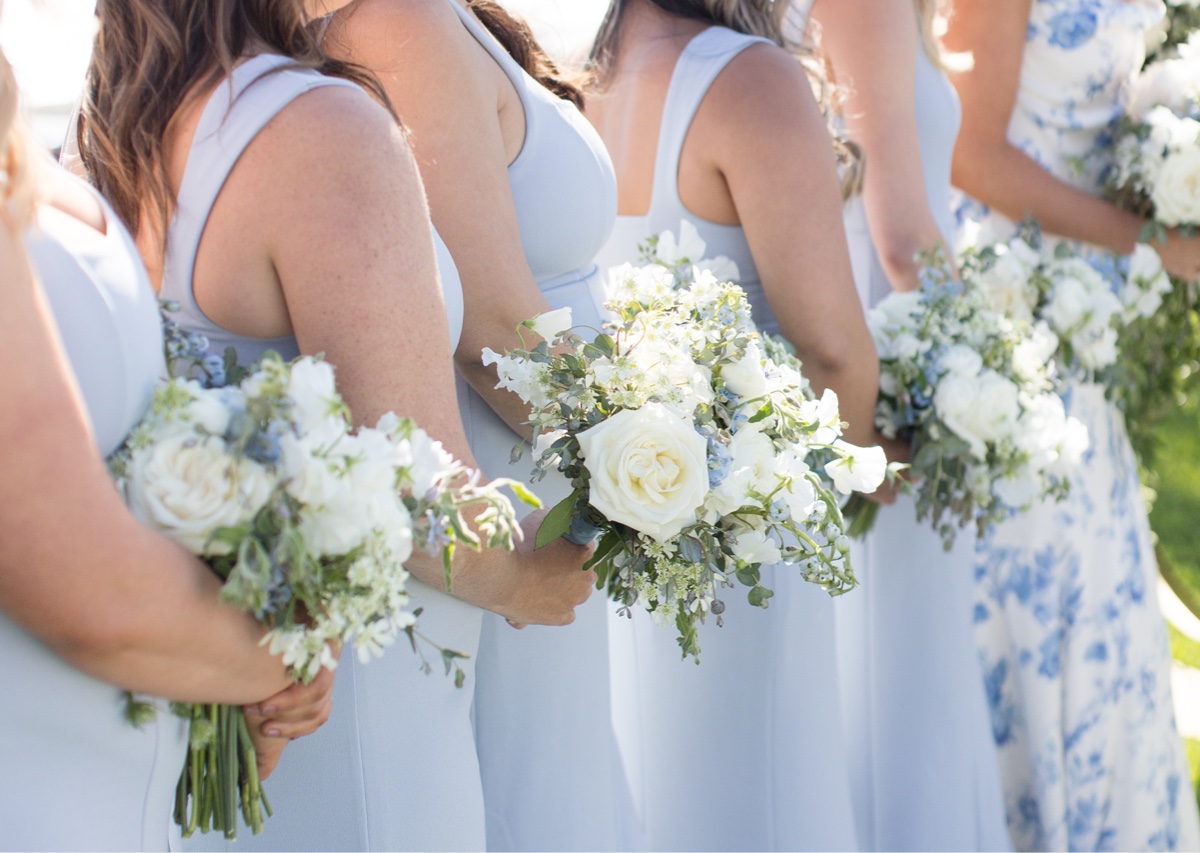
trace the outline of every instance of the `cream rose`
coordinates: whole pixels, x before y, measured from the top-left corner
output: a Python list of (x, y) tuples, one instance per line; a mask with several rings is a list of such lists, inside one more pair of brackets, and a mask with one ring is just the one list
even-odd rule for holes
[(987, 442), (997, 442), (1012, 435), (1016, 427), (1020, 413), (1019, 391), (1011, 381), (988, 369), (978, 378), (969, 379), (959, 376), (948, 376), (940, 382), (934, 395), (934, 401), (939, 417), (955, 434), (967, 441), (974, 456), (981, 460), (986, 459)]
[(1153, 187), (1152, 198), (1155, 205), (1155, 219), (1169, 226), (1200, 223), (1200, 148), (1193, 143), (1168, 156), (1162, 165)]
[(675, 414), (662, 404), (650, 403), (639, 409), (621, 411), (605, 421), (579, 434), (581, 454), (590, 476), (590, 503), (609, 520), (624, 524), (661, 542), (669, 540), (697, 519), (697, 513), (708, 491), (707, 441), (694, 430), (692, 422)]
[(721, 366), (721, 377), (729, 390), (743, 399), (753, 399), (762, 397), (768, 393), (769, 388), (763, 365), (763, 354), (756, 340), (750, 340), (742, 358), (737, 361)]
[(128, 489), (131, 511), (140, 521), (163, 533), (198, 556), (221, 556), (230, 552), (227, 544), (208, 541), (217, 528), (238, 525), (252, 518), (272, 493), (272, 481), (266, 469), (251, 460), (231, 456), (220, 438), (198, 438), (181, 435), (163, 441), (145, 450), (135, 452), (131, 461)]

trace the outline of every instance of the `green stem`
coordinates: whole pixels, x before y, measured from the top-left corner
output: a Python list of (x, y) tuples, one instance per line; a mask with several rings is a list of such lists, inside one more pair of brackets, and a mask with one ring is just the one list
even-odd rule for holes
[(879, 510), (878, 504), (856, 493), (852, 495), (843, 510), (843, 517), (849, 520), (847, 533), (851, 538), (861, 539), (873, 528), (877, 518)]

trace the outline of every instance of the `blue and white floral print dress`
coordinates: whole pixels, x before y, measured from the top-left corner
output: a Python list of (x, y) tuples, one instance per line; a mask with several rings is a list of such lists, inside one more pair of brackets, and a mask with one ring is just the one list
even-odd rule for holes
[[(1089, 427), (1092, 446), (1065, 502), (1041, 506), (998, 527), (977, 553), (975, 621), (1004, 784), (1010, 832), (1018, 850), (1191, 850), (1200, 847), (1197, 807), (1172, 707), (1167, 633), (1156, 599), (1157, 569), (1136, 465), (1122, 416), (1095, 385), (1081, 383), (1069, 390), (1068, 409)], [(1055, 176), (1089, 192), (1097, 192), (1108, 159), (1106, 139), (1143, 60), (1143, 31), (1163, 15), (1161, 0), (1033, 0), (1018, 93), (1007, 138)], [(966, 201), (959, 218), (983, 219), (1003, 235), (1012, 224), (978, 203)]]

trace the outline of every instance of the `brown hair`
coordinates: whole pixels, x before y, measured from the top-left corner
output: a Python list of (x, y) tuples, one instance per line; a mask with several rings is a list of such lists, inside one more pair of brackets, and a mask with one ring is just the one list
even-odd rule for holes
[[(77, 134), (80, 152), (91, 179), (133, 233), (142, 225), (158, 228), (161, 246), (176, 201), (167, 182), (164, 142), (181, 108), (230, 74), (240, 58), (259, 48), (290, 58), (296, 65), (357, 82), (390, 109), (390, 103), (375, 77), (360, 67), (328, 57), (320, 43), (322, 21), (309, 21), (302, 0), (98, 0), (97, 9), (100, 25), (88, 73)], [(155, 222), (141, 222), (146, 207), (156, 212)]]
[(527, 23), (509, 12), (495, 0), (468, 0), (468, 5), (484, 25), (523, 69), (544, 87), (559, 97), (573, 103), (582, 110), (584, 104), (583, 92), (580, 87), (563, 73), (535, 39)]

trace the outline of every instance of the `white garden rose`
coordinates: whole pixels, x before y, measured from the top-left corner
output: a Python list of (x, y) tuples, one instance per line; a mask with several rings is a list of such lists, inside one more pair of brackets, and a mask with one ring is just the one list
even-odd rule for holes
[(939, 418), (957, 435), (968, 443), (973, 456), (981, 460), (986, 458), (987, 442), (998, 442), (1010, 436), (1016, 428), (1020, 414), (1019, 393), (1015, 384), (992, 370), (985, 370), (978, 378), (951, 375), (940, 381), (934, 395), (934, 403)]
[[(997, 247), (998, 256), (992, 267), (980, 273), (979, 281), (986, 289), (990, 304), (996, 311), (1017, 321), (1032, 322), (1037, 297), (1036, 290), (1031, 284), (1031, 275), (1037, 263), (1036, 252), (1031, 261), (1029, 257), (1021, 251), (1015, 251), (1006, 247)], [(1013, 242), (1032, 251), (1022, 240)]]
[(1012, 364), (1014, 375), (1023, 382), (1032, 383), (1040, 378), (1045, 385), (1049, 378), (1048, 366), (1059, 346), (1059, 339), (1042, 320), (1031, 328), (1029, 335), (1025, 337), (1014, 347)]
[(270, 497), (273, 484), (268, 471), (256, 462), (230, 454), (221, 438), (178, 435), (166, 438), (149, 448), (134, 452), (129, 466), (128, 495), (131, 512), (142, 522), (180, 544), (194, 554), (204, 556), (222, 556), (229, 553), (228, 545), (218, 542), (209, 543), (210, 536), (219, 528), (239, 525), (251, 519)]
[(1169, 226), (1200, 224), (1200, 147), (1194, 139), (1190, 143), (1171, 153), (1162, 164), (1152, 189), (1152, 200), (1155, 205), (1155, 219)]
[(739, 361), (721, 366), (721, 376), (729, 390), (743, 399), (755, 399), (768, 394), (769, 387), (763, 366), (763, 354), (756, 340), (751, 340), (747, 346), (743, 356)]
[(983, 368), (983, 361), (979, 353), (970, 347), (963, 344), (952, 344), (943, 355), (940, 363), (941, 369), (948, 374), (970, 379), (978, 375)]
[(661, 404), (650, 403), (639, 409), (622, 411), (578, 435), (583, 462), (590, 475), (590, 503), (609, 520), (624, 524), (661, 542), (669, 540), (694, 521), (708, 491), (707, 442), (695, 429), (690, 419), (680, 417)]
[(824, 470), (830, 476), (837, 491), (847, 495), (855, 491), (867, 494), (874, 492), (883, 482), (887, 468), (887, 459), (884, 451), (880, 446), (860, 447), (839, 440), (835, 445), (847, 454), (843, 457), (826, 464)]

